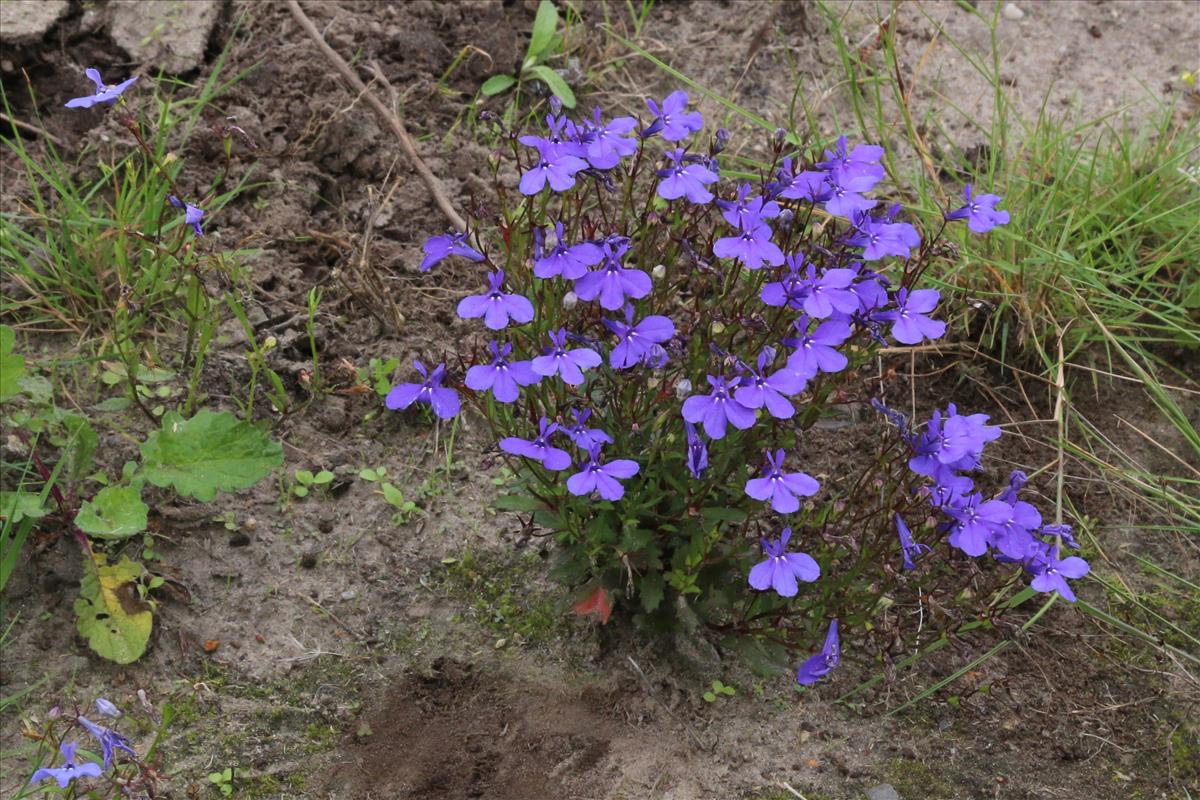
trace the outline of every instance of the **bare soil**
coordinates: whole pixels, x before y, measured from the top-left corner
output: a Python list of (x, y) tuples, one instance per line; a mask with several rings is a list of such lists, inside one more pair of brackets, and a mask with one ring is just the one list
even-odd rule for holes
[[(286, 470), (328, 468), (339, 476), (330, 490), (298, 501), (276, 482), (209, 506), (155, 498), (164, 570), (181, 589), (163, 597), (150, 652), (137, 664), (122, 668), (97, 659), (75, 635), (71, 606), (81, 572), (71, 542), (44, 536), (5, 591), (3, 626), (19, 615), (0, 673), (0, 696), (48, 679), (22, 701), (28, 714), (101, 695), (131, 707), (139, 688), (184, 710), (165, 747), (170, 797), (218, 796), (203, 778), (209, 770), (237, 766), (239, 796), (293, 798), (761, 798), (789, 797), (784, 781), (809, 798), (857, 800), (876, 783), (891, 783), (905, 800), (1176, 798), (1199, 781), (1198, 689), (1177, 666), (1067, 608), (1056, 608), (1001, 654), (903, 714), (882, 713), (986, 651), (1009, 630), (961, 642), (841, 707), (832, 701), (876, 671), (852, 656), (831, 682), (801, 696), (784, 676), (763, 680), (705, 641), (647, 642), (614, 622), (603, 629), (571, 615), (564, 597), (543, 578), (546, 552), (508, 516), (487, 509), (498, 473), (480, 422), (466, 418), (453, 444), (453, 466), (444, 470), (446, 435), (409, 416), (383, 413), (374, 394), (334, 393), (308, 404), (301, 381), (310, 359), (301, 314), (309, 287), (325, 287), (317, 350), (336, 387), (353, 383), (341, 364), (364, 366), (372, 356), (450, 362), (470, 329), (452, 316), (453, 302), (471, 282), (461, 266), (419, 276), (420, 243), (446, 224), (385, 128), (335, 77), (281, 5), (234, 1), (225, 10), (200, 79), (229, 42), (228, 75), (249, 70), (209, 111), (213, 120), (232, 116), (259, 145), (239, 153), (234, 179), (252, 171), (255, 187), (210, 220), (212, 247), (251, 246), (256, 332), (281, 342), (272, 360), (301, 409), (274, 422), (285, 445)], [(525, 47), (536, 3), (415, 1), (306, 3), (329, 44), (361, 65), (378, 64), (429, 165), (461, 207), (480, 194), (487, 149), (475, 142), (461, 110), (488, 74), (517, 65)], [(1135, 123), (1172, 92), (1179, 71), (1196, 68), (1197, 15), (1189, 2), (1026, 2), (1022, 19), (1000, 21), (1003, 67), (1027, 117), (1043, 105), (1082, 116), (1132, 103)], [(638, 41), (694, 79), (772, 119), (783, 119), (795, 84), (789, 59), (829, 134), (848, 116), (823, 15), (809, 3), (697, 2), (656, 4)], [(79, 150), (122, 131), (102, 114), (69, 114), (60, 105), (77, 92), (84, 65), (122, 67), (125, 58), (76, 4), (43, 42), (4, 54), (2, 79), (17, 118), (34, 118), (19, 70), (28, 72), (45, 128)], [(902, 4), (896, 18), (907, 68), (923, 71), (913, 97), (923, 118), (937, 105), (964, 109), (942, 115), (944, 137), (964, 150), (985, 140), (971, 121), (989, 119), (991, 90), (971, 77), (937, 25), (974, 53), (986, 53), (985, 29), (953, 2)], [(1016, 464), (1045, 464), (1050, 400), (983, 364), (941, 361), (919, 365), (920, 412), (951, 399), (1021, 425), (1001, 457)], [(1082, 512), (1096, 520), (1103, 568), (1139, 551), (1173, 559), (1183, 575), (1200, 573), (1184, 543), (1135, 531), (1146, 510), (1100, 486), (1093, 471), (1074, 464), (1068, 490)], [(1108, 382), (1087, 410), (1096, 424), (1144, 462), (1170, 469), (1170, 458), (1119, 421), (1149, 417), (1149, 404), (1133, 386)], [(626, 57), (581, 96), (581, 106), (636, 107), (676, 84), (643, 60)], [(205, 379), (210, 405), (227, 406), (246, 381), (245, 344), (231, 325)], [(865, 413), (858, 425), (825, 433), (821, 470), (832, 475), (883, 428)], [(601, 33), (602, 5), (588, 2), (574, 36), (584, 68), (622, 55)], [(202, 188), (221, 152), (218, 139), (200, 128), (176, 149), (190, 162), (184, 180)], [(354, 475), (384, 465), (421, 509), (399, 525), (374, 487)], [(849, 38), (865, 47), (891, 4), (834, 3)], [(0, 725), (5, 793), (27, 774), (16, 718)], [(398, 326), (358, 274), (364, 257), (381, 276), (405, 320)], [(6, 150), (0, 161), (5, 206), (21, 193), (19, 167)], [(106, 441), (111, 470), (135, 455), (136, 435)], [(714, 677), (738, 688), (735, 697), (706, 704), (699, 695)], [(891, 397), (909, 398), (906, 358), (886, 386)], [(611, 3), (612, 24), (633, 36), (624, 4)], [(1183, 354), (1182, 365), (1197, 376), (1196, 354)], [(719, 107), (701, 100), (707, 119), (719, 119)], [(395, 179), (401, 183), (390, 204), (380, 204)], [(213, 519), (231, 513), (235, 532)], [(1054, 496), (1045, 477), (1033, 489)]]

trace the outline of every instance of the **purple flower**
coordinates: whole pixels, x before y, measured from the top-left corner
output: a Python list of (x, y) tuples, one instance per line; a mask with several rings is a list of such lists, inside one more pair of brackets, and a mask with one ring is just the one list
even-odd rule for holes
[(572, 460), (568, 452), (550, 445), (550, 437), (561, 427), (556, 423), (550, 423), (544, 415), (539, 421), (539, 435), (532, 440), (526, 440), (516, 437), (506, 437), (499, 442), (500, 449), (510, 454), (525, 457), (540, 462), (547, 470), (558, 471), (571, 467)]
[(896, 294), (896, 310), (877, 312), (873, 318), (882, 322), (894, 322), (891, 331), (893, 337), (899, 342), (912, 345), (920, 343), (923, 339), (937, 339), (944, 335), (946, 326), (943, 321), (930, 319), (926, 315), (935, 309), (941, 297), (937, 289), (921, 289), (910, 292), (902, 287)]
[(786, 397), (800, 393), (805, 387), (806, 379), (790, 369), (784, 368), (767, 376), (767, 368), (774, 358), (774, 350), (766, 347), (758, 356), (758, 370), (747, 370), (750, 374), (742, 378), (740, 387), (736, 391), (734, 397), (738, 403), (750, 409), (766, 408), (773, 417), (781, 419), (790, 418), (796, 411)]
[(567, 385), (576, 386), (584, 382), (583, 370), (598, 366), (601, 362), (601, 357), (594, 350), (582, 347), (568, 350), (566, 345), (568, 334), (564, 328), (549, 333), (552, 344), (547, 350), (545, 355), (532, 359), (532, 369), (537, 375), (550, 377), (557, 374)]
[(833, 373), (843, 370), (848, 365), (848, 358), (836, 350), (851, 334), (849, 322), (844, 318), (836, 316), (823, 322), (812, 332), (808, 332), (809, 321), (807, 315), (802, 315), (793, 323), (800, 336), (782, 339), (782, 344), (793, 349), (786, 367), (806, 379), (814, 377), (820, 372)]
[(1019, 500), (1008, 501), (1002, 496), (996, 499), (1010, 507), (1008, 515), (994, 526), (990, 543), (1004, 555), (1015, 560), (1025, 559), (1035, 541), (1032, 533), (1042, 526), (1042, 516), (1031, 503)]
[(826, 675), (840, 663), (840, 646), (838, 630), (838, 619), (831, 621), (822, 651), (809, 659), (800, 667), (797, 676), (797, 682), (802, 685), (808, 686), (813, 684)]
[(104, 698), (98, 698), (95, 702), (97, 710), (101, 715), (112, 718), (119, 718), (123, 713), (112, 703), (108, 700)]
[[(560, 220), (555, 225), (556, 245), (550, 252), (536, 259), (533, 273), (539, 278), (546, 279), (560, 275), (566, 279), (575, 280), (585, 275), (589, 268), (601, 262), (604, 256), (604, 250), (594, 242), (583, 242), (572, 246), (567, 244), (564, 238), (563, 226)], [(539, 240), (541, 235), (539, 230), (538, 234)]]
[(1086, 560), (1075, 556), (1060, 560), (1055, 555), (1047, 554), (1037, 559), (1034, 566), (1036, 573), (1030, 585), (1037, 592), (1046, 592), (1057, 591), (1067, 602), (1075, 602), (1077, 598), (1066, 580), (1082, 578), (1091, 570)]
[(99, 777), (102, 773), (101, 767), (92, 761), (76, 765), (75, 760), (75, 754), (78, 744), (74, 742), (63, 742), (59, 747), (65, 763), (59, 768), (39, 768), (31, 777), (30, 783), (39, 783), (49, 779), (55, 779), (59, 786), (64, 789), (75, 779), (81, 777)]
[(604, 324), (621, 341), (610, 350), (609, 363), (613, 369), (625, 369), (651, 359), (655, 356), (654, 347), (674, 337), (675, 329), (672, 321), (665, 316), (651, 315), (644, 318), (636, 324), (633, 324), (633, 309), (631, 305), (625, 305), (625, 322), (607, 319), (602, 320)]
[(562, 426), (562, 430), (568, 435), (576, 446), (586, 452), (605, 444), (610, 444), (614, 441), (611, 436), (602, 430), (598, 429), (590, 429), (586, 427), (586, 423), (591, 414), (591, 409), (586, 409), (581, 412), (575, 409), (571, 409), (572, 416), (575, 420), (575, 424), (571, 426)]
[[(894, 223), (892, 214), (882, 219), (873, 218), (864, 213), (856, 213), (852, 218), (856, 233), (847, 238), (847, 244), (864, 248), (863, 258), (868, 261), (878, 260), (887, 256), (894, 256), (907, 259), (910, 255), (912, 249), (920, 246), (921, 238), (915, 227), (907, 223)], [(899, 205), (895, 205), (892, 210), (899, 211)]]
[(869, 191), (885, 176), (885, 168), (879, 163), (884, 154), (884, 147), (864, 144), (858, 145), (847, 156), (845, 135), (838, 139), (836, 151), (825, 150), (826, 160), (813, 165), (818, 169), (831, 172), (838, 182), (850, 187), (851, 191), (862, 193)]
[(791, 553), (785, 552), (792, 533), (790, 527), (785, 527), (782, 531), (780, 539), (776, 542), (770, 542), (764, 538), (759, 541), (767, 556), (766, 560), (757, 564), (749, 571), (749, 585), (760, 592), (771, 588), (782, 597), (794, 597), (798, 592), (797, 579), (810, 583), (816, 581), (820, 575), (820, 566), (809, 554), (795, 552)]
[(954, 404), (948, 404), (947, 415), (942, 425), (938, 451), (936, 455), (939, 462), (960, 470), (974, 469), (979, 466), (982, 452), (986, 444), (1001, 437), (1001, 429), (997, 426), (990, 426), (986, 424), (990, 416), (983, 414), (959, 415)]
[(711, 439), (722, 439), (725, 435), (727, 422), (742, 430), (752, 427), (755, 420), (755, 413), (738, 402), (731, 396), (731, 388), (724, 377), (708, 375), (707, 380), (713, 390), (709, 395), (693, 395), (685, 400), (682, 407), (682, 415), (687, 422), (702, 423), (705, 432)]
[(101, 745), (103, 765), (104, 769), (108, 769), (112, 763), (114, 749), (122, 750), (136, 759), (137, 753), (130, 745), (128, 739), (106, 727), (97, 725), (81, 715), (77, 719)]
[(769, 500), (774, 511), (781, 514), (791, 514), (800, 508), (799, 497), (813, 496), (819, 489), (820, 485), (815, 479), (803, 472), (784, 473), (782, 469), (786, 451), (779, 448), (774, 455), (766, 450), (767, 465), (763, 473), (764, 477), (747, 480), (745, 491), (748, 496), (758, 500)]
[(497, 401), (504, 403), (512, 403), (518, 399), (520, 387), (536, 384), (542, 377), (531, 365), (529, 361), (509, 361), (507, 357), (512, 351), (512, 343), (507, 343), (500, 347), (493, 339), (488, 345), (494, 359), (487, 365), (476, 365), (469, 368), (465, 378), (466, 386), (476, 391), (490, 390)]
[(713, 252), (717, 257), (737, 259), (749, 270), (761, 269), (764, 263), (777, 267), (784, 263), (784, 255), (778, 246), (771, 241), (772, 229), (755, 216), (747, 216), (743, 221), (743, 227), (737, 236), (725, 237), (716, 240), (713, 245)]
[(607, 240), (603, 246), (603, 263), (599, 269), (587, 273), (576, 281), (574, 291), (579, 298), (586, 301), (591, 301), (599, 297), (600, 305), (607, 310), (616, 310), (624, 305), (627, 297), (637, 299), (644, 297), (652, 291), (652, 280), (644, 271), (624, 268), (620, 259), (628, 249), (628, 240), (623, 240), (615, 245)]
[(708, 465), (708, 458), (707, 447), (703, 440), (697, 433), (694, 425), (690, 422), (684, 421), (687, 438), (687, 466), (689, 471), (695, 479), (700, 480)]
[(390, 410), (399, 410), (406, 409), (415, 402), (428, 403), (440, 419), (452, 419), (460, 409), (460, 402), (457, 392), (441, 385), (445, 375), (445, 364), (439, 364), (430, 375), (421, 361), (414, 361), (414, 366), (425, 380), (421, 383), (403, 383), (393, 387), (386, 397), (385, 404)]
[(996, 209), (996, 206), (1002, 199), (996, 194), (985, 194), (974, 197), (971, 184), (965, 184), (964, 195), (967, 204), (960, 208), (945, 214), (945, 220), (952, 220), (967, 219), (969, 231), (982, 234), (988, 232), (997, 226), (1008, 224), (1011, 218), (1008, 211)]
[(203, 210), (191, 204), (182, 202), (178, 197), (172, 195), (168, 195), (168, 200), (172, 206), (185, 210), (185, 224), (190, 225), (198, 236), (203, 235), (203, 231), (201, 226), (201, 222), (205, 214)]
[(587, 162), (577, 156), (566, 153), (554, 143), (547, 140), (534, 137), (522, 137), (522, 141), (537, 148), (539, 155), (537, 162), (520, 177), (519, 190), (524, 195), (531, 196), (539, 194), (548, 182), (554, 192), (563, 192), (573, 187), (576, 183), (575, 174), (588, 166)]
[(982, 495), (975, 493), (962, 499), (959, 503), (943, 505), (942, 509), (956, 520), (947, 541), (952, 545), (972, 557), (980, 556), (987, 552), (988, 545), (995, 533), (1011, 515), (1012, 509), (1008, 504), (998, 500), (982, 501)]
[(814, 203), (827, 201), (832, 195), (832, 190), (825, 173), (816, 171), (803, 171), (797, 174), (792, 173), (792, 158), (785, 158), (781, 167), (777, 172), (777, 181), (772, 187), (773, 195), (787, 199), (802, 199)]
[(131, 78), (114, 86), (108, 86), (103, 83), (99, 71), (94, 68), (85, 69), (85, 75), (95, 84), (96, 92), (92, 95), (71, 99), (64, 106), (70, 108), (89, 108), (97, 104), (113, 105), (119, 99), (123, 92), (138, 80), (137, 76)]
[(927, 545), (914, 542), (908, 528), (900, 515), (895, 514), (895, 523), (902, 551), (903, 569), (910, 570), (916, 568), (912, 558), (918, 557), (923, 552), (927, 552), (932, 549)]
[(600, 450), (598, 446), (589, 450), (587, 461), (581, 463), (581, 470), (568, 478), (567, 483), (568, 491), (577, 496), (585, 496), (596, 490), (604, 500), (616, 501), (623, 497), (625, 490), (618, 479), (628, 479), (638, 473), (639, 469), (637, 462), (626, 459), (619, 459), (603, 463), (599, 462)]
[(849, 288), (857, 274), (856, 269), (836, 268), (826, 269), (818, 277), (815, 265), (809, 263), (807, 267), (807, 277), (804, 282), (807, 291), (802, 304), (803, 310), (813, 318), (824, 319), (832, 316), (835, 311), (845, 314), (851, 314), (859, 310), (859, 299)]
[(640, 135), (644, 138), (660, 132), (666, 141), (676, 142), (703, 128), (703, 121), (699, 112), (687, 112), (686, 107), (689, 100), (688, 94), (682, 90), (677, 90), (666, 97), (660, 108), (652, 99), (646, 98), (646, 105), (655, 119)]
[(675, 166), (657, 171), (657, 176), (662, 178), (657, 187), (657, 195), (668, 200), (674, 200), (686, 195), (689, 201), (696, 204), (706, 204), (713, 200), (715, 196), (704, 186), (718, 181), (718, 176), (703, 164), (697, 162), (685, 163), (683, 149), (675, 149), (664, 154), (673, 162)]
[(766, 200), (759, 195), (749, 198), (752, 187), (747, 183), (741, 183), (737, 188), (737, 196), (735, 200), (716, 199), (716, 204), (722, 211), (723, 218), (734, 228), (741, 229), (748, 227), (747, 220), (751, 219), (755, 220), (776, 218), (780, 213), (780, 207), (774, 200)]
[(830, 196), (825, 202), (825, 209), (830, 215), (850, 218), (854, 212), (861, 212), (871, 209), (877, 204), (876, 200), (863, 197), (859, 192), (866, 189), (857, 190), (853, 187), (865, 183), (861, 178), (846, 181), (836, 173), (826, 176), (826, 182)]
[(425, 256), (419, 267), (420, 272), (426, 272), (434, 266), (449, 256), (459, 256), (474, 262), (480, 262), (485, 260), (485, 256), (466, 244), (466, 233), (451, 231), (445, 234), (432, 236), (423, 245)]
[(759, 296), (765, 305), (780, 307), (787, 306), (797, 309), (801, 308), (804, 300), (809, 292), (809, 285), (800, 272), (803, 261), (802, 254), (787, 255), (788, 273), (779, 281), (764, 283)]
[(589, 163), (597, 169), (610, 169), (616, 166), (622, 158), (635, 154), (638, 146), (634, 138), (624, 136), (634, 130), (637, 124), (635, 119), (627, 116), (614, 119), (606, 125), (601, 123), (601, 110), (597, 106), (594, 111), (594, 122), (590, 127), (591, 137), (586, 149), (586, 157)]
[(460, 318), (466, 319), (483, 317), (485, 326), (492, 330), (499, 330), (504, 328), (512, 321), (518, 324), (530, 323), (534, 316), (533, 304), (523, 296), (504, 293), (501, 289), (504, 279), (504, 270), (498, 270), (489, 274), (489, 290), (487, 294), (469, 296), (462, 299), (457, 306), (457, 313)]

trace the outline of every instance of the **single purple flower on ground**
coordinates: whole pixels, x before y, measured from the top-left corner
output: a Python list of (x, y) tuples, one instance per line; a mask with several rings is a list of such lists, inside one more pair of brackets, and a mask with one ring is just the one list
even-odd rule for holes
[(430, 375), (421, 361), (414, 361), (414, 366), (425, 380), (421, 383), (402, 383), (392, 388), (385, 400), (386, 407), (392, 410), (404, 410), (415, 402), (428, 403), (440, 419), (451, 419), (460, 411), (460, 402), (457, 392), (441, 385), (445, 375), (445, 364), (439, 364)]
[(498, 270), (488, 274), (489, 290), (486, 294), (469, 296), (462, 299), (457, 306), (457, 313), (460, 318), (467, 319), (483, 317), (485, 326), (492, 330), (499, 330), (504, 328), (512, 321), (518, 324), (530, 323), (534, 316), (533, 304), (523, 296), (506, 293), (501, 290), (504, 279), (504, 270)]
[(847, 340), (851, 333), (850, 325), (847, 319), (837, 316), (823, 322), (812, 332), (808, 332), (809, 318), (803, 314), (793, 323), (800, 336), (782, 339), (782, 344), (793, 349), (786, 366), (807, 380), (816, 376), (819, 372), (834, 373), (844, 370), (848, 363), (847, 357), (835, 349)]
[(450, 256), (459, 256), (474, 262), (480, 262), (485, 260), (485, 256), (466, 244), (466, 233), (451, 231), (444, 234), (432, 236), (422, 245), (425, 256), (419, 267), (419, 272), (426, 272), (441, 261)]
[(571, 412), (576, 424), (569, 426), (564, 425), (560, 427), (579, 449), (586, 452), (605, 444), (610, 444), (614, 441), (611, 436), (602, 430), (587, 428), (586, 423), (591, 415), (591, 408), (581, 411), (572, 408)]
[(539, 154), (537, 162), (521, 176), (519, 183), (519, 191), (526, 196), (538, 195), (548, 182), (554, 192), (563, 192), (573, 187), (576, 183), (575, 174), (588, 167), (587, 162), (576, 156), (564, 153), (554, 144), (546, 140), (537, 140), (535, 145)]
[(70, 99), (64, 106), (70, 108), (88, 108), (98, 104), (104, 104), (111, 105), (117, 102), (123, 92), (131, 86), (138, 80), (137, 75), (114, 86), (109, 86), (104, 83), (98, 70), (94, 68), (85, 69), (85, 75), (95, 84), (96, 92), (92, 95)]
[(581, 462), (581, 470), (568, 478), (567, 483), (568, 491), (577, 496), (586, 496), (595, 491), (605, 500), (616, 501), (623, 497), (625, 490), (619, 481), (636, 475), (640, 469), (636, 461), (625, 459), (618, 459), (604, 463), (599, 461), (600, 449), (597, 447), (589, 450), (587, 461)]
[(532, 359), (532, 370), (539, 375), (549, 377), (557, 374), (567, 385), (576, 386), (582, 384), (584, 380), (583, 370), (592, 368), (601, 364), (601, 357), (592, 349), (583, 347), (567, 350), (567, 329), (560, 329), (549, 333), (552, 344), (547, 350), (545, 355)]
[(506, 343), (501, 347), (494, 340), (488, 343), (493, 359), (489, 365), (474, 365), (468, 369), (465, 379), (465, 385), (476, 391), (490, 390), (497, 401), (504, 403), (513, 403), (519, 398), (519, 387), (535, 384), (540, 381), (542, 376), (532, 368), (529, 361), (509, 361), (508, 357), (512, 350), (512, 343)]
[(971, 184), (966, 184), (964, 190), (964, 196), (967, 202), (963, 207), (949, 212), (945, 214), (945, 220), (954, 220), (967, 219), (969, 230), (976, 233), (987, 233), (995, 227), (1008, 224), (1010, 220), (1010, 215), (1008, 211), (996, 209), (996, 206), (1002, 199), (996, 194), (985, 194), (974, 197)]
[(731, 388), (724, 377), (708, 375), (707, 380), (713, 391), (707, 395), (693, 395), (685, 400), (682, 407), (682, 415), (687, 422), (702, 423), (706, 434), (713, 439), (722, 439), (725, 435), (727, 422), (742, 430), (752, 427), (755, 420), (755, 412), (739, 403), (731, 396)]
[(203, 210), (196, 206), (182, 201), (174, 195), (168, 195), (168, 200), (173, 207), (185, 210), (185, 224), (192, 227), (196, 235), (201, 236), (203, 233), (201, 222), (205, 214)]
[(904, 344), (915, 345), (926, 339), (937, 339), (944, 335), (946, 327), (943, 321), (930, 319), (926, 315), (935, 309), (940, 299), (940, 293), (935, 289), (920, 289), (910, 292), (902, 287), (896, 294), (897, 310), (877, 312), (874, 317), (877, 321), (894, 323), (890, 332), (896, 340)]
[(707, 167), (700, 163), (684, 163), (684, 150), (676, 149), (664, 154), (675, 164), (671, 167), (658, 170), (657, 175), (662, 179), (658, 184), (656, 191), (659, 196), (668, 200), (674, 200), (684, 196), (692, 203), (704, 205), (713, 200), (715, 196), (704, 186), (718, 181), (718, 176)]
[(106, 727), (97, 725), (81, 715), (77, 719), (100, 744), (102, 749), (103, 768), (107, 770), (112, 764), (114, 749), (122, 750), (137, 759), (137, 752), (131, 747), (127, 738)]
[(700, 480), (708, 465), (708, 456), (706, 444), (697, 433), (694, 424), (685, 420), (688, 452), (687, 457), (687, 466), (689, 471), (695, 479)]
[(75, 764), (75, 754), (78, 744), (74, 742), (63, 742), (59, 747), (65, 763), (59, 768), (41, 768), (34, 772), (29, 783), (39, 783), (49, 779), (54, 779), (62, 789), (67, 788), (72, 781), (81, 777), (99, 777), (102, 773), (101, 766), (93, 762), (87, 762), (80, 764)]
[(566, 451), (552, 446), (549, 442), (551, 436), (561, 427), (556, 423), (550, 423), (544, 415), (539, 422), (539, 435), (532, 440), (527, 440), (516, 437), (506, 437), (499, 442), (500, 449), (510, 454), (525, 457), (540, 462), (544, 468), (553, 471), (563, 470), (571, 466), (572, 459)]
[(632, 305), (625, 305), (625, 323), (617, 320), (603, 319), (603, 324), (621, 341), (610, 350), (609, 363), (613, 369), (625, 369), (641, 363), (654, 355), (653, 346), (669, 340), (675, 333), (674, 323), (668, 318), (660, 315), (649, 315), (634, 325)]
[(718, 238), (713, 245), (713, 252), (716, 257), (738, 259), (748, 270), (758, 270), (765, 264), (778, 267), (784, 263), (784, 255), (778, 246), (771, 241), (772, 231), (769, 225), (753, 216), (747, 216), (743, 221), (744, 226), (737, 236)]
[(755, 565), (750, 571), (748, 581), (750, 586), (759, 591), (772, 589), (782, 597), (794, 597), (798, 592), (797, 580), (810, 583), (816, 581), (820, 575), (820, 568), (817, 562), (808, 554), (797, 552), (787, 552), (786, 548), (792, 534), (790, 527), (784, 527), (780, 539), (774, 543), (762, 538), (760, 543), (767, 556), (765, 560)]
[(916, 568), (912, 558), (918, 557), (923, 552), (927, 552), (932, 549), (927, 545), (914, 542), (907, 526), (899, 514), (895, 514), (895, 522), (902, 552), (903, 564), (903, 569), (910, 570)]
[(831, 623), (821, 652), (808, 659), (800, 668), (797, 675), (797, 683), (807, 686), (815, 684), (818, 680), (831, 672), (840, 662), (840, 644), (838, 628), (838, 619), (833, 619)]
[(652, 99), (646, 98), (646, 105), (655, 119), (640, 135), (644, 138), (661, 132), (664, 140), (672, 142), (681, 140), (703, 128), (703, 121), (699, 112), (687, 112), (686, 107), (689, 100), (688, 94), (682, 90), (677, 90), (666, 97), (660, 108)]
[(638, 122), (632, 117), (621, 117), (613, 119), (606, 125), (601, 122), (601, 109), (597, 106), (594, 111), (594, 121), (590, 127), (590, 138), (586, 150), (586, 158), (592, 166), (598, 169), (610, 169), (616, 166), (622, 158), (635, 154), (638, 147), (636, 140), (625, 135), (634, 130)]
[(1088, 562), (1081, 558), (1073, 556), (1060, 560), (1053, 555), (1047, 554), (1037, 560), (1034, 566), (1036, 573), (1030, 585), (1035, 591), (1042, 592), (1057, 591), (1067, 602), (1075, 602), (1077, 598), (1066, 579), (1076, 579), (1084, 577), (1090, 570)]
[(773, 417), (780, 419), (790, 418), (796, 411), (786, 397), (802, 392), (806, 384), (806, 379), (790, 369), (783, 368), (767, 376), (767, 368), (775, 355), (773, 349), (767, 348), (759, 354), (757, 370), (748, 370), (750, 374), (743, 378), (734, 396), (737, 402), (750, 409), (766, 408)]
[(783, 468), (785, 453), (784, 449), (778, 449), (773, 456), (770, 451), (766, 451), (767, 464), (762, 477), (748, 480), (745, 486), (745, 494), (757, 500), (770, 501), (772, 509), (777, 513), (788, 514), (795, 512), (800, 508), (799, 497), (813, 496), (820, 488), (820, 483), (804, 472), (784, 473)]
[(585, 275), (590, 267), (600, 263), (604, 257), (604, 251), (600, 245), (592, 242), (584, 242), (574, 245), (568, 245), (564, 238), (562, 221), (555, 223), (556, 244), (550, 252), (536, 259), (534, 266), (534, 274), (539, 278), (546, 279), (560, 275), (566, 279), (575, 280)]
[(642, 270), (624, 268), (620, 259), (629, 248), (626, 240), (614, 246), (612, 242), (606, 241), (603, 246), (603, 262), (599, 269), (587, 273), (576, 281), (574, 290), (579, 299), (591, 302), (599, 297), (600, 305), (607, 310), (617, 310), (625, 304), (626, 298), (640, 299), (650, 293), (653, 287), (651, 277)]

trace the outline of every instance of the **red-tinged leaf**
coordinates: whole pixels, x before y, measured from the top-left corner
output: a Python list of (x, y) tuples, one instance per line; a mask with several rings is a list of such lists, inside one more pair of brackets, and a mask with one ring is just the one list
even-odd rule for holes
[(575, 613), (581, 616), (585, 616), (589, 614), (595, 614), (600, 620), (602, 624), (606, 624), (611, 614), (612, 608), (607, 592), (601, 587), (597, 588), (573, 606)]

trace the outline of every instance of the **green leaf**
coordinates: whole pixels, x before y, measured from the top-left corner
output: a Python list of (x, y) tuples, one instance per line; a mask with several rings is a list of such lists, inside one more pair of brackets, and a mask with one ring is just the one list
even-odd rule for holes
[(38, 493), (19, 491), (0, 491), (0, 520), (7, 520), (13, 524), (19, 523), (26, 518), (38, 519), (43, 517), (49, 512), (44, 506), (42, 496)]
[(393, 506), (399, 508), (404, 504), (404, 496), (400, 489), (399, 489), (389, 482), (384, 482), (380, 484), (381, 493), (386, 501)]
[(359, 475), (360, 479), (370, 482), (379, 481), (380, 475), (376, 470), (369, 468), (360, 469)]
[(300, 483), (307, 486), (314, 482), (315, 478), (311, 471), (302, 469), (295, 471), (295, 479)]
[(545, 509), (546, 505), (540, 499), (527, 495), (514, 494), (501, 496), (496, 499), (493, 504), (494, 508), (504, 511), (527, 512), (535, 511)]
[(100, 412), (116, 412), (126, 410), (133, 402), (127, 397), (110, 397), (92, 406), (92, 410)]
[(75, 525), (89, 535), (105, 539), (123, 539), (142, 532), (147, 528), (148, 506), (143, 502), (138, 487), (106, 487), (96, 494), (92, 500), (83, 503), (75, 519)]
[(335, 476), (333, 472), (326, 470), (321, 470), (313, 477), (312, 482), (317, 485), (323, 485), (328, 484), (333, 480)]
[(714, 522), (719, 521), (737, 523), (745, 522), (746, 516), (745, 511), (723, 507), (705, 507), (700, 510), (700, 515), (707, 520)]
[(99, 554), (86, 562), (84, 575), (81, 584), (81, 597), (75, 601), (74, 607), (77, 617), (77, 630), (88, 642), (90, 647), (102, 657), (121, 664), (132, 663), (144, 653), (152, 630), (153, 619), (150, 607), (138, 597), (137, 584), (143, 573), (142, 565), (125, 557), (116, 565), (107, 565), (104, 554)]
[(550, 91), (562, 101), (564, 108), (573, 109), (576, 105), (576, 99), (572, 91), (563, 79), (550, 68), (543, 65), (536, 65), (528, 68), (529, 74), (545, 83), (549, 87)]
[(663, 599), (665, 586), (662, 572), (654, 572), (646, 575), (640, 583), (641, 604), (645, 611), (652, 612), (659, 607)]
[(548, 0), (541, 0), (534, 22), (530, 41), (526, 54), (525, 65), (527, 69), (538, 61), (551, 43), (558, 24), (558, 13), (554, 4)]
[(486, 96), (494, 96), (507, 90), (517, 83), (517, 79), (513, 75), (503, 74), (499, 74), (491, 77), (484, 82), (480, 89), (481, 93)]
[(18, 382), (25, 374), (25, 358), (12, 352), (15, 342), (15, 332), (10, 326), (0, 325), (0, 403), (21, 392)]
[(203, 410), (186, 422), (176, 411), (166, 414), (160, 431), (152, 432), (140, 448), (145, 476), (153, 485), (161, 487), (171, 486), (182, 495), (206, 502), (214, 499), (218, 491), (234, 491), (251, 487), (283, 463), (282, 448), (261, 429), (226, 412)]
[(87, 418), (76, 414), (67, 414), (61, 419), (68, 435), (68, 445), (64, 449), (64, 456), (66, 464), (65, 475), (67, 481), (71, 483), (79, 482), (91, 469), (93, 464), (93, 457), (99, 442), (98, 437)]

